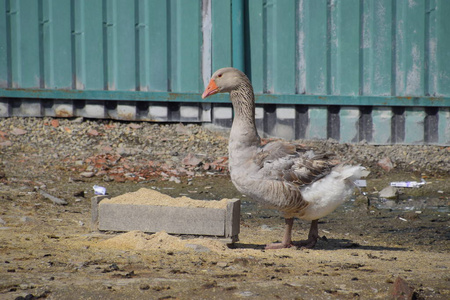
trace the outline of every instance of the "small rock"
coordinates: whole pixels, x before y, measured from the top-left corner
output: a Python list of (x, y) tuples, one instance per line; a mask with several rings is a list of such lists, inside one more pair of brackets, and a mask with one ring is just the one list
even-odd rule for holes
[(226, 262), (218, 262), (216, 265), (219, 267), (224, 268), (228, 266), (228, 263)]
[(80, 175), (81, 177), (90, 178), (94, 176), (96, 174), (93, 172), (84, 172), (80, 173)]
[(186, 244), (185, 246), (186, 248), (190, 248), (197, 252), (209, 252), (212, 251), (208, 248), (204, 246), (196, 244)]
[(0, 131), (0, 141), (8, 140), (7, 136), (9, 135), (5, 132), (3, 131)]
[(83, 122), (84, 121), (84, 117), (77, 117), (79, 118), (74, 118), (76, 119), (72, 120), (72, 123), (78, 123), (79, 124)]
[(387, 199), (391, 198), (395, 198), (397, 196), (398, 192), (397, 188), (390, 186), (388, 186), (379, 192), (379, 196), (383, 198), (387, 198)]
[(27, 133), (27, 131), (19, 128), (13, 128), (15, 129), (11, 130), (11, 134), (16, 135), (23, 135)]
[(392, 299), (401, 300), (410, 300), (415, 299), (414, 297), (415, 291), (414, 293), (414, 288), (409, 285), (404, 279), (399, 276), (400, 277), (397, 277), (392, 287), (391, 292), (390, 294)]
[(147, 284), (141, 284), (139, 287), (140, 290), (149, 290), (150, 288), (151, 287)]
[(266, 231), (272, 231), (272, 228), (265, 224), (264, 224), (262, 225), (261, 226), (261, 230)]
[(202, 160), (196, 157), (191, 153), (189, 153), (182, 161), (183, 164), (189, 166), (199, 166), (202, 162)]
[(152, 289), (155, 291), (157, 291), (170, 290), (170, 286), (154, 286)]
[(85, 191), (81, 191), (74, 193), (73, 196), (78, 197), (85, 197)]
[(114, 149), (110, 146), (105, 146), (101, 148), (102, 152), (107, 153), (111, 153), (113, 150)]
[(54, 118), (51, 122), (51, 126), (55, 128), (59, 127), (59, 120), (55, 119)]
[(132, 123), (128, 125), (128, 127), (134, 129), (138, 129), (142, 128), (142, 125), (137, 124), (133, 123)]
[(244, 291), (236, 293), (236, 295), (244, 297), (251, 297), (256, 296), (255, 294), (250, 291)]
[(6, 223), (1, 217), (0, 220), (0, 224), (5, 225)]
[(33, 294), (29, 294), (25, 296), (26, 297), (20, 296), (15, 298), (15, 300), (30, 300), (37, 299)]
[(386, 157), (380, 160), (379, 160), (377, 164), (383, 169), (387, 172), (388, 172), (393, 169), (394, 166), (393, 165), (390, 159), (391, 158)]
[(209, 289), (214, 288), (218, 286), (216, 281), (212, 281), (214, 282), (209, 282), (202, 285), (201, 287), (204, 289)]
[(182, 124), (180, 123), (176, 125), (175, 130), (179, 135), (190, 135), (192, 134), (191, 130), (190, 130), (185, 126)]
[(99, 134), (99, 132), (97, 130), (93, 129), (89, 129), (87, 132), (88, 135), (93, 136), (98, 136)]
[(105, 182), (109, 182), (114, 181), (114, 178), (111, 177), (107, 175), (106, 174), (103, 178), (104, 183)]
[(169, 181), (174, 182), (179, 184), (180, 182), (181, 184), (181, 180), (178, 178), (174, 176), (171, 176), (169, 179)]
[(12, 146), (12, 142), (10, 141), (5, 141), (0, 143), (0, 147), (7, 147)]
[(114, 263), (109, 266), (103, 269), (102, 273), (107, 273), (116, 271), (120, 271), (120, 269), (117, 265), (117, 264)]
[(27, 216), (24, 216), (20, 218), (20, 221), (26, 223), (32, 222), (32, 218), (31, 218)]

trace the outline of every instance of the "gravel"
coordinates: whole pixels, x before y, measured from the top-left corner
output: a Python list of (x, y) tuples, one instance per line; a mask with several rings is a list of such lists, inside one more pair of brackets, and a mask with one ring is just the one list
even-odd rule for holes
[[(45, 169), (54, 168), (72, 172), (80, 177), (102, 176), (105, 181), (145, 180), (158, 175), (176, 182), (177, 177), (186, 176), (190, 177), (207, 173), (227, 173), (227, 133), (211, 131), (196, 124), (133, 123), (107, 120), (96, 120), (41, 118), (21, 118), (13, 117), (0, 119), (0, 178), (8, 176), (1, 171), (8, 165), (20, 161), (27, 160), (40, 166), (34, 176), (36, 180)], [(333, 140), (319, 141), (298, 140), (298, 142), (321, 151), (334, 152), (344, 161), (363, 165), (376, 175), (385, 172), (380, 161), (392, 163), (393, 171), (414, 172), (424, 175), (448, 174), (450, 170), (450, 147), (426, 145), (390, 145), (378, 146), (365, 143), (351, 144), (340, 144)]]

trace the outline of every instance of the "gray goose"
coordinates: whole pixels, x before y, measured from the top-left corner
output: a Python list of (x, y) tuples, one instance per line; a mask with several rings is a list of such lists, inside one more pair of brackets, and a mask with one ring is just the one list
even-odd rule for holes
[[(260, 203), (264, 205), (281, 211), (285, 218), (285, 232), (281, 243), (274, 243), (266, 245), (266, 249), (288, 248), (293, 246), (311, 248), (315, 247), (318, 237), (318, 220), (332, 212), (352, 194), (354, 187), (353, 182), (367, 173), (363, 167), (340, 164), (329, 155), (323, 154), (319, 155), (298, 145), (282, 141), (275, 141), (262, 145), (255, 124), (255, 102), (253, 88), (250, 81), (245, 74), (234, 68), (229, 67), (216, 70), (202, 95), (203, 99), (217, 93), (230, 93), (230, 98), (235, 113), (230, 134), (228, 150), (229, 154), (229, 170), (232, 182), (239, 191)], [(307, 240), (295, 244), (292, 240), (292, 230), (294, 217), (306, 220), (312, 221)]]

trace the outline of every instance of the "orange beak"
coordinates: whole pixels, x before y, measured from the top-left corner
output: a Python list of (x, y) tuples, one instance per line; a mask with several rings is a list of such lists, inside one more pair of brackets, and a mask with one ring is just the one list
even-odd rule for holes
[(219, 92), (219, 89), (216, 84), (214, 80), (212, 79), (211, 79), (208, 85), (202, 95), (202, 99), (204, 99), (209, 96), (215, 94)]

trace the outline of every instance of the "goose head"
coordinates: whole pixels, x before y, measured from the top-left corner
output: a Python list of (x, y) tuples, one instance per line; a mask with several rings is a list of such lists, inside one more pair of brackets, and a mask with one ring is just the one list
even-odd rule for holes
[(247, 76), (242, 72), (236, 69), (231, 67), (226, 67), (228, 68), (223, 68), (218, 70), (213, 74), (207, 87), (202, 95), (202, 100), (209, 96), (219, 93), (228, 93), (239, 88), (240, 84), (241, 86), (243, 82), (249, 83)]

